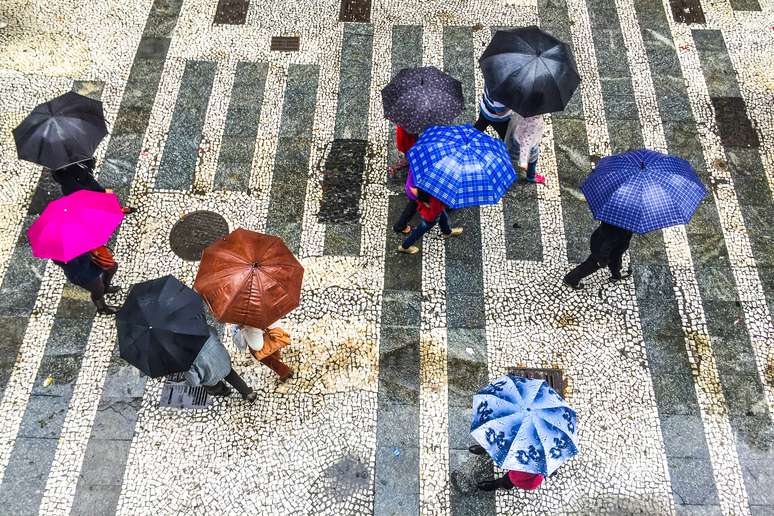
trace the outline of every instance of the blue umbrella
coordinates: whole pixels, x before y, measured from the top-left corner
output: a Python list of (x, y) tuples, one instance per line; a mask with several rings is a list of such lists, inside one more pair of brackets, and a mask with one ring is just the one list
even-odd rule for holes
[(645, 233), (667, 227), (688, 223), (706, 194), (706, 189), (689, 163), (681, 158), (670, 156), (646, 149), (641, 149), (607, 157), (601, 159), (581, 187), (595, 219), (638, 233)]
[(410, 167), (413, 173), (416, 186), (432, 195), (448, 206), (455, 208), (497, 203), (517, 176), (504, 143), (475, 129), (470, 124), (459, 126), (433, 126), (424, 131), (417, 142), (406, 155)]
[(488, 453), (496, 464), (505, 470), (518, 471), (548, 476), (577, 453), (576, 432), (576, 412), (566, 404), (562, 397), (543, 380), (529, 379), (513, 375), (507, 375), (497, 379), (476, 394), (473, 399), (473, 419), (471, 425), (471, 435)]

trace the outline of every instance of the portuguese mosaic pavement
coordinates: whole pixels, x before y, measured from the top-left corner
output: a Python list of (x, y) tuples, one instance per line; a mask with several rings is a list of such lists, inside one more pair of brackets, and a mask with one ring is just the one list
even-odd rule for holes
[[(467, 514), (774, 514), (774, 272), (774, 2), (770, 0), (343, 0), (184, 0), (4, 0), (0, 14), (8, 22), (0, 36), (0, 514)], [(282, 236), (307, 268), (301, 306), (283, 322), (294, 338), (286, 356), (298, 375), (284, 385), (232, 345), (229, 328), (219, 327), (238, 370), (260, 394), (254, 406), (235, 398), (215, 400), (204, 410), (178, 410), (158, 405), (163, 382), (144, 378), (117, 356), (113, 318), (95, 315), (86, 293), (66, 283), (59, 268), (32, 257), (24, 231), (59, 190), (39, 167), (16, 159), (11, 131), (35, 105), (70, 89), (102, 100), (111, 132), (97, 153), (99, 180), (140, 211), (124, 221), (113, 245), (121, 265), (116, 280), (123, 286), (169, 273), (191, 285), (198, 265), (189, 255), (195, 240), (226, 228), (245, 227)], [(459, 123), (472, 122), (483, 83), (475, 61), (496, 28), (537, 24), (572, 45), (583, 83), (565, 112), (550, 115), (539, 162), (546, 186), (515, 184), (499, 205), (453, 211), (452, 218), (466, 233), (452, 242), (431, 233), (418, 256), (396, 255), (399, 238), (389, 229), (402, 204), (401, 187), (387, 180), (386, 165), (396, 158), (391, 126), (382, 116), (379, 91), (403, 66), (436, 65), (462, 81), (467, 104)], [(586, 256), (593, 223), (578, 187), (597, 157), (643, 146), (689, 158), (711, 192), (690, 225), (635, 238), (629, 257), (634, 276), (618, 285), (599, 273), (579, 293), (561, 287), (561, 275)], [(479, 493), (474, 482), (494, 474), (491, 464), (468, 453), (471, 395), (490, 380), (516, 367), (560, 368), (567, 383), (566, 398), (578, 413), (581, 453), (534, 492)]]

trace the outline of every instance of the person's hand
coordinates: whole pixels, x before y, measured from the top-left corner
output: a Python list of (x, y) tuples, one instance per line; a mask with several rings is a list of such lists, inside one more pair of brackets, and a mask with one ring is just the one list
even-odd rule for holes
[(527, 167), (524, 167), (520, 165), (517, 167), (519, 172), (525, 174), (527, 173)]
[(107, 188), (104, 190), (106, 191), (104, 192), (109, 194), (113, 193), (113, 189)]
[(409, 189), (413, 196), (416, 197), (417, 197), (418, 193), (418, 189), (415, 187), (410, 187)]

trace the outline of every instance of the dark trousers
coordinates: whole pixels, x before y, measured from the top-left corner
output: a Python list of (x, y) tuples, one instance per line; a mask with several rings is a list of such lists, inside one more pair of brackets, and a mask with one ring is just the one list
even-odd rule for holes
[(81, 286), (90, 292), (92, 302), (99, 308), (104, 307), (104, 295), (106, 290), (110, 285), (113, 277), (117, 270), (117, 264), (109, 269), (104, 270), (104, 271), (100, 277), (85, 285)]
[(482, 132), (484, 132), (488, 126), (492, 126), (500, 138), (501, 140), (505, 140), (506, 135), (509, 123), (509, 121), (493, 122), (480, 115), (478, 119), (474, 124), (474, 128)]
[(398, 219), (393, 226), (393, 230), (397, 233), (401, 233), (403, 229), (407, 226), (416, 213), (417, 211), (417, 205), (415, 201), (408, 200), (405, 206)]
[[(225, 376), (224, 380), (234, 387), (243, 397), (249, 394), (251, 390), (237, 372), (232, 368), (229, 373)], [(213, 386), (204, 386), (207, 392), (212, 395), (222, 395), (228, 389), (222, 380)]]
[[(568, 273), (564, 278), (566, 282), (576, 286), (582, 279), (605, 267), (605, 265), (598, 262), (596, 258), (592, 255)], [(622, 260), (623, 254), (618, 255), (613, 256), (607, 266), (610, 271), (612, 277), (621, 278)]]
[(449, 223), (448, 216), (444, 210), (436, 221), (430, 222), (425, 221), (421, 216), (420, 218), (420, 222), (403, 242), (402, 247), (406, 249), (411, 246), (423, 237), (424, 234), (428, 231), (438, 222), (440, 225), (441, 230), (444, 235), (448, 235), (452, 232)]

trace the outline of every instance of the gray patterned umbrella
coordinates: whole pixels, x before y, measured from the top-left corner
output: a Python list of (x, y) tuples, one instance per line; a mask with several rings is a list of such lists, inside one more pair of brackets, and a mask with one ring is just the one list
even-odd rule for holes
[(432, 66), (415, 68), (405, 68), (399, 71), (386, 87), (381, 91), (385, 117), (400, 126), (408, 132), (416, 134), (431, 126), (452, 124), (464, 107), (464, 100), (461, 82)]

